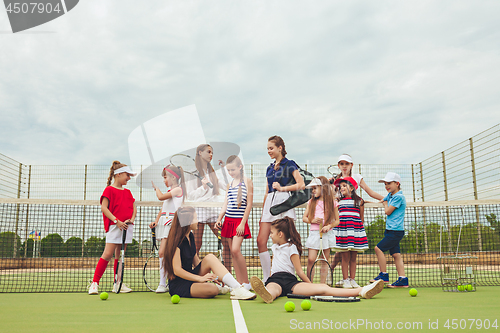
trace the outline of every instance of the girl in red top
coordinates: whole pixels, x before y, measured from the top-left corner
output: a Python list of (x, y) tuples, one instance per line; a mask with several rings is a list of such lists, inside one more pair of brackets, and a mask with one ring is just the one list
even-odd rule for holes
[[(133, 229), (133, 225), (137, 211), (134, 202), (135, 200), (129, 190), (122, 187), (127, 184), (131, 177), (137, 175), (129, 167), (123, 164), (118, 161), (114, 161), (110, 169), (110, 174), (108, 178), (107, 186), (100, 199), (104, 222), (104, 228), (106, 232), (106, 244), (102, 255), (97, 264), (92, 282), (89, 288), (89, 295), (98, 294), (98, 284), (106, 268), (114, 253), (115, 258), (114, 265), (114, 271), (115, 273), (121, 250), (122, 236), (122, 231), (126, 230), (127, 234), (126, 239), (126, 244), (132, 243)], [(126, 293), (132, 291), (129, 287), (123, 284), (119, 293)], [(116, 285), (113, 285), (113, 292), (116, 292)], [(113, 184), (110, 182), (114, 178)]]

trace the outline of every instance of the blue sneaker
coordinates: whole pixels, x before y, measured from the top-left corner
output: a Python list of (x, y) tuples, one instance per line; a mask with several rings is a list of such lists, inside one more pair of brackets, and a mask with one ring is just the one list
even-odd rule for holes
[(385, 284), (388, 284), (389, 282), (389, 275), (388, 273), (384, 273), (380, 272), (378, 276), (370, 281), (370, 283), (371, 283), (375, 282), (379, 280), (383, 280)]
[(408, 288), (409, 286), (408, 279), (407, 277), (401, 278), (403, 277), (399, 277), (396, 282), (393, 283), (387, 286), (390, 288)]

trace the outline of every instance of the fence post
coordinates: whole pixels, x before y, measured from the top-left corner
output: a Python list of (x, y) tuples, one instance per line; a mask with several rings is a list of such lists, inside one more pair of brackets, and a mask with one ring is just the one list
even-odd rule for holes
[[(361, 198), (362, 196), (362, 189), (358, 183), (359, 195)], [(361, 164), (358, 164), (358, 171), (360, 175), (361, 173)]]
[[(447, 183), (446, 167), (445, 160), (445, 153), (444, 151), (440, 154), (442, 154), (442, 158), (444, 186), (445, 201), (449, 200), (448, 194)], [(449, 207), (446, 207), (446, 211), (447, 221), (446, 219), (448, 234), (448, 252), (452, 252), (452, 242), (450, 220)]]
[[(82, 231), (82, 241), (81, 256), (84, 257), (85, 234), (85, 230), (86, 212), (86, 205), (84, 205), (83, 208), (83, 212)], [(83, 199), (86, 200), (87, 188), (87, 181), (88, 167), (89, 166), (85, 165), (84, 180), (84, 195)]]
[[(25, 233), (25, 242), (27, 241), (28, 237), (28, 226), (29, 210), (29, 206), (28, 204), (26, 211)], [(28, 184), (27, 195), (27, 199), (31, 198), (30, 197), (30, 191), (31, 173), (31, 165), (29, 165)], [(24, 258), (26, 258), (27, 252), (27, 243), (24, 244), (26, 244), (24, 247)]]
[[(473, 145), (473, 141), (472, 136), (469, 140), (470, 144), (471, 161), (472, 173), (473, 181), (474, 199), (478, 201), (478, 195), (476, 177), (475, 163)], [(476, 221), (477, 225), (478, 237), (478, 250), (482, 252), (482, 246), (481, 227), (479, 215), (479, 209), (478, 205), (475, 205)]]
[[(422, 208), (423, 223), (424, 239), (425, 254), (426, 253), (428, 253), (428, 241), (426, 225), (426, 213), (424, 205)], [(425, 200), (424, 193), (423, 175), (423, 171), (422, 162), (419, 163), (420, 169), (420, 176), (421, 188), (421, 192), (422, 202), (426, 201)]]
[(412, 164), (411, 163), (412, 179), (413, 196), (413, 201), (416, 202), (415, 184), (414, 169), (414, 165)]
[[(414, 207), (413, 212), (415, 224), (415, 240), (416, 252), (419, 253), (418, 234), (418, 224), (416, 216), (416, 207)], [(413, 201), (416, 202), (415, 188), (414, 169), (414, 165), (412, 164), (411, 163), (412, 181), (413, 197)]]
[[(13, 243), (14, 241), (13, 248), (13, 258), (15, 258), (17, 253), (17, 238), (19, 225), (20, 209), (20, 204), (16, 204), (16, 218), (15, 231), (14, 238)], [(21, 195), (22, 177), (22, 163), (19, 163), (19, 169), (18, 174), (19, 172), (18, 181), (18, 185), (17, 198), (19, 199)]]

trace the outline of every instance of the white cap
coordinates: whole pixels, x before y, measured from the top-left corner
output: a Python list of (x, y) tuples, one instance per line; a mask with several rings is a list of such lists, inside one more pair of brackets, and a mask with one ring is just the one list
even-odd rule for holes
[(318, 186), (322, 186), (322, 184), (320, 180), (321, 179), (315, 178), (307, 185), (306, 184), (306, 188), (309, 187)]
[(134, 172), (127, 166), (125, 166), (118, 169), (114, 170), (114, 175), (125, 172), (131, 175), (131, 176), (135, 176), (138, 174)]
[(379, 183), (392, 182), (396, 182), (401, 183), (401, 177), (397, 174), (393, 172), (388, 172), (384, 178), (380, 180), (379, 179)]
[(351, 157), (352, 156), (346, 155), (348, 154), (344, 154), (340, 156), (338, 160), (338, 164), (341, 161), (345, 161), (349, 163), (353, 163), (353, 161)]

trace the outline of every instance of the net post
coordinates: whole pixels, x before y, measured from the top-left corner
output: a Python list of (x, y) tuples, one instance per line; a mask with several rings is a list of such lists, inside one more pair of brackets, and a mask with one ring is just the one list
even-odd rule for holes
[[(26, 213), (25, 230), (25, 243), (28, 239), (28, 227), (29, 209), (29, 205), (27, 205)], [(31, 165), (29, 165), (28, 174), (28, 180), (27, 199), (31, 198), (30, 197), (30, 193), (31, 179)], [(26, 244), (24, 247), (24, 258), (26, 258), (27, 252), (27, 243), (24, 244)]]
[[(473, 137), (469, 138), (470, 148), (471, 159), (472, 175), (473, 180), (474, 200), (478, 200), (477, 182), (476, 177), (475, 161), (474, 154), (473, 139), (471, 138)], [(481, 227), (479, 215), (479, 208), (476, 204), (475, 206), (476, 220), (477, 225), (478, 237), (478, 250), (482, 252), (482, 246)]]

